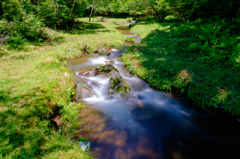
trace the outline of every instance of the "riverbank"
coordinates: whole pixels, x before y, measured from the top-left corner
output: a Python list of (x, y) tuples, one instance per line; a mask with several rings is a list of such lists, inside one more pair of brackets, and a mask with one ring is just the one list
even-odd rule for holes
[(240, 110), (240, 87), (239, 82), (240, 78), (239, 69), (239, 36), (236, 31), (236, 26), (223, 21), (221, 22), (214, 22), (210, 21), (205, 23), (200, 21), (194, 22), (187, 22), (183, 24), (174, 22), (154, 23), (156, 22), (142, 22), (131, 28), (131, 31), (138, 35), (142, 38), (143, 42), (140, 46), (134, 46), (129, 49), (127, 53), (122, 56), (127, 69), (134, 74), (145, 80), (150, 86), (158, 90), (184, 95), (188, 98), (196, 103), (196, 104), (211, 110), (215, 109), (222, 109), (230, 114), (234, 116), (239, 116)]
[[(59, 42), (55, 42), (45, 43), (41, 45), (33, 46), (28, 46), (22, 51), (13, 50), (9, 51), (5, 50), (0, 59), (0, 137), (0, 158), (87, 158), (93, 158), (88, 152), (83, 152), (77, 142), (72, 142), (66, 132), (71, 128), (72, 124), (76, 123), (79, 108), (85, 108), (80, 104), (76, 104), (73, 100), (75, 92), (74, 91), (75, 80), (69, 72), (67, 64), (67, 59), (76, 58), (82, 56), (83, 52), (83, 48), (87, 47), (87, 51), (91, 53), (95, 49), (100, 46), (112, 47), (122, 45), (124, 39), (122, 34), (115, 29), (116, 25), (112, 22), (108, 23), (100, 22), (95, 22), (89, 23), (87, 18), (78, 19), (80, 20), (83, 30), (77, 31), (71, 34), (53, 30), (48, 30), (56, 37), (61, 37)], [(115, 19), (111, 21), (119, 21)]]

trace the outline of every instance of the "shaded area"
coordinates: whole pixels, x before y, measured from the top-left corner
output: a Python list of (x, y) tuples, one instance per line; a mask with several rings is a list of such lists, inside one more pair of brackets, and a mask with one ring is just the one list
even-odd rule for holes
[(222, 108), (226, 111), (235, 115), (239, 115), (240, 111), (239, 95), (240, 86), (239, 82), (240, 76), (239, 71), (240, 67), (238, 62), (239, 54), (236, 50), (237, 39), (237, 35), (232, 35), (230, 30), (226, 33), (226, 25), (222, 24), (218, 31), (212, 28), (214, 25), (210, 24), (206, 24), (199, 22), (193, 22), (182, 24), (179, 23), (141, 24), (132, 29), (141, 34), (146, 30), (151, 28), (151, 26), (157, 28), (152, 31), (145, 34), (148, 34), (143, 40), (143, 44), (138, 46), (134, 46), (129, 49), (127, 54), (124, 55), (124, 61), (127, 65), (127, 69), (140, 77), (149, 83), (153, 87), (158, 90), (163, 90), (169, 92), (181, 94), (186, 96), (197, 104), (206, 107), (212, 106), (216, 108)]
[(99, 32), (110, 32), (110, 30), (109, 30), (105, 27), (99, 22), (98, 23), (94, 22), (87, 22), (79, 21), (77, 20), (74, 27), (69, 28), (70, 30), (68, 32), (76, 34), (95, 34)]
[(58, 115), (60, 115), (60, 106), (52, 103), (50, 98), (45, 91), (38, 87), (34, 88), (35, 89), (28, 90), (28, 93), (24, 93), (19, 96), (13, 96), (11, 91), (0, 90), (0, 128), (0, 156), (5, 157), (14, 152), (11, 156), (13, 158), (22, 158), (20, 157), (34, 158), (40, 155), (45, 154), (59, 150), (67, 150), (72, 149), (72, 146), (65, 143), (65, 141), (53, 130), (58, 128), (56, 124), (52, 119)]

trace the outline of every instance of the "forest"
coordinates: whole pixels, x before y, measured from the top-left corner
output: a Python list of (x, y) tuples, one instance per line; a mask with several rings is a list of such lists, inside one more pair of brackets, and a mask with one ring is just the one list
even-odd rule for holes
[[(85, 109), (86, 105), (74, 102), (76, 94), (75, 87), (75, 80), (69, 71), (69, 66), (67, 60), (79, 58), (87, 52), (91, 54), (100, 46), (111, 48), (121, 46), (127, 41), (132, 40), (123, 36), (116, 28), (121, 25), (128, 24), (133, 20), (137, 23), (129, 28), (132, 32), (140, 36), (142, 44), (138, 45), (134, 43), (121, 58), (127, 70), (133, 75), (140, 77), (156, 90), (174, 94), (186, 98), (214, 115), (226, 116), (236, 121), (240, 122), (240, 10), (240, 0), (234, 0), (93, 0), (0, 0), (0, 158), (95, 158), (91, 151), (82, 151), (78, 143), (73, 140), (72, 136), (83, 133), (79, 131), (72, 131), (81, 121), (79, 117), (79, 110)], [(104, 22), (104, 18), (110, 20)]]
[[(78, 24), (75, 19), (79, 17), (84, 17), (89, 16), (89, 21), (91, 21), (91, 17), (95, 15), (113, 17), (125, 17), (148, 18), (153, 19), (159, 22), (163, 21), (169, 15), (174, 16), (178, 21), (182, 22), (198, 20), (208, 20), (212, 19), (218, 21), (224, 20), (226, 23), (230, 23), (229, 25), (238, 23), (239, 7), (239, 2), (236, 0), (229, 1), (225, 0), (218, 2), (215, 0), (200, 0), (196, 1), (190, 0), (183, 0), (179, 1), (169, 0), (121, 0), (119, 1), (111, 0), (47, 0), (2, 0), (0, 4), (1, 32), (1, 36), (10, 36), (5, 43), (11, 45), (10, 48), (15, 48), (20, 47), (26, 42), (43, 42), (51, 39), (47, 33), (43, 29), (43, 27), (47, 27), (55, 29), (59, 29), (67, 31), (71, 31), (82, 28)], [(237, 25), (233, 25), (231, 29), (233, 33), (238, 32), (237, 28), (233, 27)]]

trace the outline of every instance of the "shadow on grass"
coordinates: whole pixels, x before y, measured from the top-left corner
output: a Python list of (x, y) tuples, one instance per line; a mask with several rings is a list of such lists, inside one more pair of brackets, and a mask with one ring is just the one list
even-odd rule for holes
[(75, 34), (95, 34), (99, 32), (109, 32), (111, 31), (107, 29), (107, 28), (100, 24), (95, 22), (93, 23), (94, 22), (89, 23), (91, 22), (87, 22), (77, 21), (74, 27), (70, 28), (69, 32), (68, 30), (67, 32)]
[[(201, 24), (199, 23), (194, 23), (180, 24), (174, 23), (170, 24), (165, 23), (160, 24), (164, 29), (157, 29), (148, 34), (143, 40), (143, 44), (139, 46), (134, 46), (129, 49), (127, 54), (125, 56), (125, 62), (128, 66), (129, 70), (136, 74), (149, 83), (155, 89), (184, 95), (199, 105), (213, 109), (217, 108), (222, 109), (232, 114), (239, 116), (240, 110), (240, 97), (237, 95), (240, 94), (239, 73), (239, 68), (233, 68), (234, 63), (227, 62), (235, 58), (234, 56), (221, 58), (219, 61), (209, 62), (213, 57), (209, 61), (207, 58), (209, 52), (212, 51), (210, 47), (207, 51), (196, 48), (197, 49), (192, 49), (188, 46), (197, 44), (201, 47), (203, 45), (199, 39), (199, 35), (203, 35), (200, 28)], [(146, 26), (150, 24), (142, 24)], [(215, 51), (220, 51), (216, 49)]]
[[(54, 131), (54, 126), (51, 122), (51, 118), (54, 114), (54, 107), (46, 104), (46, 93), (38, 88), (33, 89), (28, 91), (33, 93), (24, 94), (20, 96), (14, 97), (10, 96), (11, 91), (0, 91), (0, 105), (5, 106), (0, 108), (0, 157), (7, 158), (33, 158), (38, 157), (43, 154), (47, 154), (60, 149), (63, 150), (67, 150), (71, 148), (65, 141), (61, 141), (61, 137)], [(27, 99), (30, 98), (30, 103), (23, 100)]]
[[(203, 125), (208, 125), (207, 131), (212, 129), (211, 124), (206, 124), (206, 122), (213, 123), (212, 125), (219, 127), (224, 133), (220, 135), (216, 130), (212, 130), (213, 135), (214, 137), (218, 136), (221, 142), (223, 141), (224, 144), (215, 143), (205, 144), (201, 147), (204, 147), (203, 151), (190, 151), (191, 156), (187, 156), (187, 158), (206, 158), (207, 155), (210, 158), (230, 158), (234, 156), (233, 154), (237, 153), (237, 147), (239, 147), (239, 143), (235, 142), (240, 140), (237, 133), (232, 141), (228, 140), (229, 132), (234, 132), (239, 132), (239, 122), (234, 126), (227, 128), (222, 121), (226, 120), (225, 125), (235, 124), (236, 120), (227, 120), (232, 118), (226, 117), (222, 110), (226, 111), (238, 117), (240, 113), (240, 85), (239, 81), (240, 79), (239, 68), (233, 69), (235, 64), (234, 61), (236, 57), (234, 55), (230, 57), (226, 57), (215, 62), (211, 62), (207, 57), (213, 46), (210, 46), (204, 50), (198, 49), (193, 49), (188, 47), (194, 43), (201, 45), (201, 42), (198, 35), (204, 35), (200, 28), (202, 24), (198, 23), (176, 24), (166, 24), (160, 25), (164, 28), (156, 29), (148, 34), (143, 40), (143, 44), (137, 45), (130, 48), (123, 58), (128, 70), (145, 80), (150, 86), (156, 89), (179, 94), (186, 96), (197, 104), (203, 106), (217, 114), (220, 119), (215, 122), (206, 120)], [(198, 143), (195, 135), (193, 143)], [(149, 24), (142, 24), (143, 28)], [(193, 121), (196, 122), (194, 116), (192, 116)], [(184, 155), (185, 151), (181, 151), (182, 155)], [(234, 131), (229, 130), (238, 128)], [(185, 146), (183, 149), (188, 151)], [(191, 146), (188, 150), (192, 150)], [(221, 51), (216, 49), (215, 51)]]

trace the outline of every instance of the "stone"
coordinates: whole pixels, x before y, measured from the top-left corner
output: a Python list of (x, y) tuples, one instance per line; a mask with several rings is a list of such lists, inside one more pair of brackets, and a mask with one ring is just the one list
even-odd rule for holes
[(111, 60), (105, 60), (105, 63), (108, 64), (115, 64), (115, 61)]
[(95, 71), (91, 70), (93, 71), (78, 71), (77, 74), (79, 76), (89, 77), (93, 77), (95, 75)]
[(85, 98), (90, 98), (94, 96), (96, 96), (94, 92), (95, 91), (93, 91), (89, 88), (87, 86), (85, 87), (79, 83), (76, 85), (76, 101), (78, 101)]
[(98, 55), (106, 55), (104, 56), (108, 55), (109, 51), (103, 46), (101, 46), (99, 47), (97, 53), (98, 51)]
[(95, 75), (97, 75), (103, 73), (107, 74), (113, 71), (119, 71), (110, 63), (105, 64), (107, 65), (103, 65), (101, 66), (96, 68), (95, 71)]
[(122, 78), (118, 71), (112, 71), (112, 72), (109, 82), (108, 91), (110, 96), (114, 96), (116, 94), (121, 94), (123, 96), (129, 93), (130, 92), (130, 88), (125, 79)]
[(51, 120), (55, 122), (58, 127), (62, 125), (61, 118), (60, 116), (57, 116), (52, 119)]

